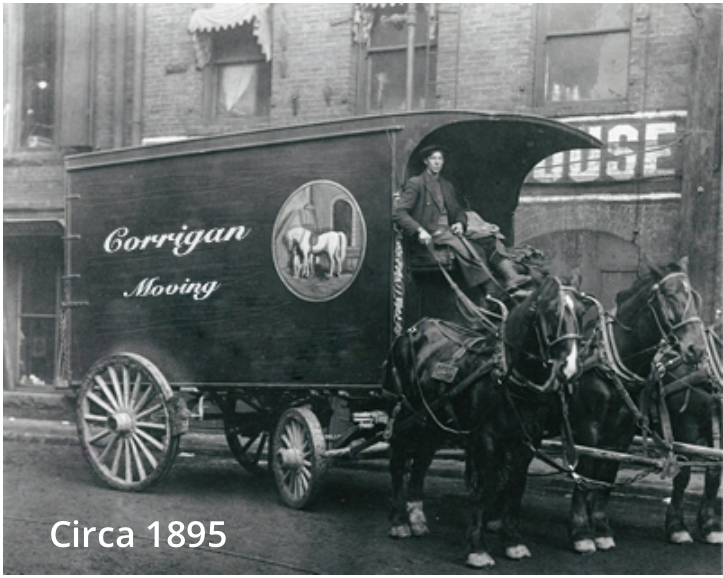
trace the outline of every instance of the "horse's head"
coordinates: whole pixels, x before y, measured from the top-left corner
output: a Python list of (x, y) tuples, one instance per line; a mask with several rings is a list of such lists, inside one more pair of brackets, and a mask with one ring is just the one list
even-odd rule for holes
[(700, 296), (693, 290), (683, 261), (662, 268), (650, 267), (648, 272), (639, 278), (630, 289), (620, 292), (617, 297), (617, 317), (622, 325), (635, 339), (641, 352), (653, 348), (663, 340), (669, 348), (681, 355), (686, 364), (697, 366), (706, 356), (705, 328), (699, 315), (700, 303)]
[(574, 381), (580, 371), (579, 359), (581, 334), (580, 329), (583, 307), (575, 287), (563, 285), (557, 277), (548, 276), (529, 296), (511, 311), (505, 323), (505, 340), (515, 372), (537, 389), (545, 392), (555, 385)]

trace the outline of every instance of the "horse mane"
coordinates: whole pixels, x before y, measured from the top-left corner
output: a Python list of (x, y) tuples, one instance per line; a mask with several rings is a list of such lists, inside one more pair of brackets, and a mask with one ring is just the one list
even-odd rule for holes
[(664, 266), (652, 265), (648, 266), (649, 271), (637, 278), (632, 286), (617, 293), (615, 301), (618, 309), (630, 300), (636, 297), (641, 290), (658, 281), (668, 274), (678, 272), (684, 272), (684, 269), (677, 263), (670, 263)]

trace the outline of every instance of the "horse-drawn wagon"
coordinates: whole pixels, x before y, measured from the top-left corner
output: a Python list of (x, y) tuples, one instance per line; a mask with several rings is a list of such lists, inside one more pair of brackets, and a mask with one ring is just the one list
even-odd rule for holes
[(282, 501), (295, 509), (305, 507), (318, 493), (326, 470), (333, 459), (356, 457), (375, 448), (388, 432), (389, 414), (380, 381), (381, 368), (395, 339), (420, 318), (454, 306), (455, 297), (441, 274), (424, 287), (408, 281), (400, 237), (391, 223), (392, 197), (406, 179), (424, 168), (417, 152), (434, 141), (452, 152), (445, 172), (466, 195), (470, 208), (497, 225), (511, 241), (513, 216), (525, 176), (541, 160), (563, 150), (598, 147), (600, 143), (588, 134), (551, 119), (525, 115), (435, 111), (366, 117), (208, 137), (67, 157), (67, 239), (62, 338), (66, 377), (78, 393), (77, 425), (84, 453), (97, 476), (114, 489), (143, 490), (161, 479), (171, 466), (192, 417), (203, 417), (208, 405), (222, 421), (230, 451), (249, 472), (271, 466)]
[(363, 118), (194, 139), (69, 157), (66, 163), (68, 183), (65, 342), (70, 384), (78, 388), (78, 427), (83, 448), (96, 474), (114, 488), (140, 490), (159, 480), (171, 466), (189, 421), (183, 401), (214, 403), (220, 409), (230, 449), (242, 465), (254, 471), (272, 448), (278, 459), (271, 460), (283, 501), (301, 508), (315, 494), (330, 457), (354, 452), (355, 445), (384, 426), (379, 410), (380, 369), (395, 335), (422, 311), (405, 305), (402, 261), (391, 219), (392, 195), (408, 176), (422, 170), (414, 152), (430, 142), (441, 142), (453, 152), (447, 172), (467, 194), (472, 207), (511, 236), (512, 216), (524, 178), (536, 163), (557, 151), (595, 146), (597, 141), (581, 131), (551, 120), (529, 116), (452, 112), (428, 112)]

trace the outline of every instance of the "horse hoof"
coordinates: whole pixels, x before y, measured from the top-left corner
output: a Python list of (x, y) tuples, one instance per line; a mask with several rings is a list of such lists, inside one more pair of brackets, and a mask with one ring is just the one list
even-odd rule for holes
[(399, 539), (403, 539), (411, 537), (412, 533), (410, 527), (407, 525), (396, 526), (392, 527), (388, 534), (390, 538)]
[(594, 541), (597, 549), (602, 551), (606, 551), (615, 548), (616, 546), (614, 538), (608, 536), (606, 537), (596, 537)]
[(512, 546), (506, 548), (505, 553), (507, 557), (512, 560), (519, 560), (531, 557), (531, 553), (525, 545), (521, 544), (520, 545)]
[(417, 537), (425, 535), (429, 533), (426, 517), (423, 510), (423, 501), (415, 501), (413, 502), (408, 502), (407, 506), (407, 510), (409, 518), (409, 525), (413, 536)]
[(723, 532), (717, 531), (719, 532), (712, 532), (708, 534), (704, 537), (705, 542), (709, 544), (713, 544), (717, 545), (719, 544), (723, 544)]
[(502, 528), (502, 521), (500, 520), (492, 520), (487, 523), (486, 526), (487, 531), (494, 533), (499, 533)]
[(594, 540), (587, 538), (589, 539), (584, 539), (578, 540), (574, 542), (574, 549), (576, 553), (583, 554), (590, 554), (595, 553), (597, 549)]
[(425, 523), (414, 523), (410, 524), (411, 535), (415, 537), (420, 537), (429, 534), (429, 529)]
[(493, 567), (495, 563), (494, 559), (486, 552), (481, 554), (477, 553), (470, 553), (467, 558), (466, 562), (467, 566), (480, 569)]
[(689, 544), (693, 543), (693, 538), (687, 530), (682, 530), (671, 533), (669, 536), (669, 541), (673, 544)]

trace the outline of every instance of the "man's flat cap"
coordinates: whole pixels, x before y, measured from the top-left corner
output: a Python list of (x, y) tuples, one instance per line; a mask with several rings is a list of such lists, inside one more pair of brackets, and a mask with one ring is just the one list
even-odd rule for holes
[(448, 148), (442, 145), (438, 144), (432, 144), (424, 147), (419, 151), (420, 157), (425, 161), (429, 156), (435, 152), (442, 152), (446, 159), (449, 156), (450, 152)]

